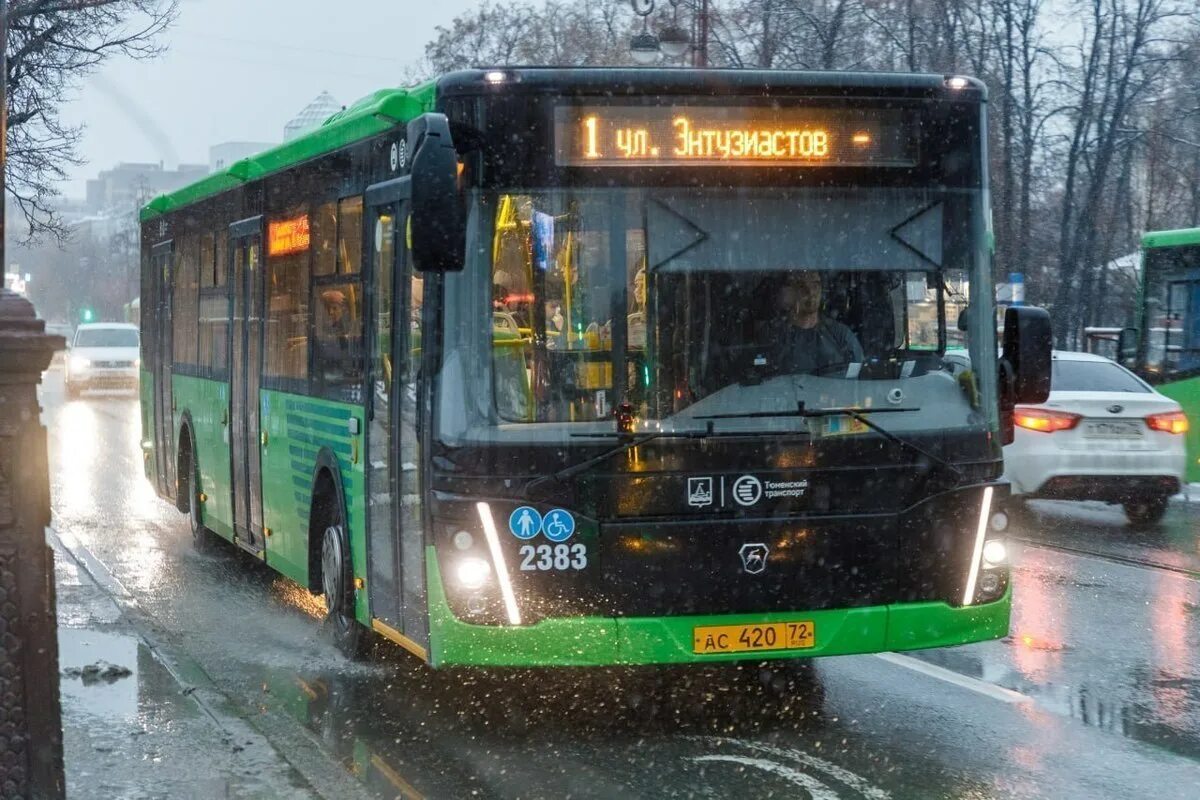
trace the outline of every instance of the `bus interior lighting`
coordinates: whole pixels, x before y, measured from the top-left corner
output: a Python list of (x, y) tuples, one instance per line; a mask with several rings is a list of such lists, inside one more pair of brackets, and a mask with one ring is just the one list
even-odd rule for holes
[(982, 552), (990, 514), (993, 491), (993, 487), (987, 486), (984, 490), (968, 578), (963, 598), (963, 605), (967, 606), (973, 603), (982, 557)]
[(510, 625), (521, 625), (521, 618), (500, 544), (498, 532), (489, 504), (481, 501), (475, 504), (484, 530), (495, 567), (502, 596)]

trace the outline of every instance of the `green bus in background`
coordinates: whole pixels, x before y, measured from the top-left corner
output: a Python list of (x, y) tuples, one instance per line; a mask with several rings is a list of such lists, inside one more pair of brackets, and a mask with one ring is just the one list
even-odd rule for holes
[(1136, 327), (1123, 330), (1117, 347), (1121, 363), (1134, 371), (1154, 386), (1160, 392), (1178, 402), (1191, 423), (1186, 434), (1187, 450), (1186, 481), (1200, 483), (1200, 327), (1200, 228), (1147, 232), (1142, 238), (1141, 261), (1141, 281), (1135, 318)]
[[(727, 662), (926, 648), (1006, 635), (1012, 595), (1000, 517), (1002, 454), (1016, 402), (1042, 402), (1049, 388), (1050, 332), (1045, 311), (1008, 309), (1002, 365), (994, 341), (984, 85), (964, 77), (803, 72), (511, 68), (457, 72), (411, 90), (383, 90), (334, 115), (316, 130), (149, 203), (142, 211), (142, 419), (146, 477), (189, 518), (198, 548), (226, 539), (323, 598), (338, 647), (359, 655), (377, 632), (432, 665), (570, 666)], [(946, 357), (949, 318), (968, 327), (971, 370), (956, 377)], [(838, 341), (780, 350), (778, 342), (813, 335), (788, 319), (816, 319)]]

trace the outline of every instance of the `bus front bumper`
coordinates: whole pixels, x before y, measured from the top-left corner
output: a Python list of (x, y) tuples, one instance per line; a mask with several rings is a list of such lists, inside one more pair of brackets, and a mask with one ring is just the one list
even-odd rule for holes
[[(558, 617), (525, 626), (497, 626), (466, 623), (453, 616), (447, 603), (436, 562), (428, 569), (430, 617), (430, 663), (436, 667), (459, 665), (526, 667), (562, 667), (700, 663), (747, 660), (787, 659), (932, 648), (1000, 638), (1008, 634), (1011, 608), (1011, 586), (998, 601), (967, 607), (954, 607), (941, 602), (923, 602), (828, 610), (706, 616), (655, 617)], [(816, 632), (814, 647), (799, 649), (697, 655), (693, 650), (693, 634), (696, 627), (797, 622), (812, 622)]]

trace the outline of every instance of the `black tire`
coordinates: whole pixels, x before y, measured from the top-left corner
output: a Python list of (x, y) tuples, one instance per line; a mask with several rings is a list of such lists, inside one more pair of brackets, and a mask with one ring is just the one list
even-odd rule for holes
[(1160, 522), (1167, 510), (1169, 503), (1169, 497), (1164, 495), (1150, 497), (1127, 501), (1122, 504), (1124, 510), (1130, 522), (1134, 525), (1151, 525)]
[(326, 623), (331, 633), (335, 646), (348, 658), (358, 660), (365, 658), (370, 651), (372, 642), (369, 631), (355, 619), (355, 593), (349, 545), (341, 512), (337, 511), (333, 523), (327, 526), (322, 536), (321, 549), (321, 580), (327, 613)]
[(212, 551), (216, 543), (216, 535), (203, 524), (203, 518), (200, 506), (200, 497), (197, 460), (193, 454), (189, 459), (190, 463), (185, 480), (185, 484), (180, 487), (181, 492), (186, 490), (188, 499), (187, 505), (193, 546), (196, 551), (202, 553), (207, 553)]

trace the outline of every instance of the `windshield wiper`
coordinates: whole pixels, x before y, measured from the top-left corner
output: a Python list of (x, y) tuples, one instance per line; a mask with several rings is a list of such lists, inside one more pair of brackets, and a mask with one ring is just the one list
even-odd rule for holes
[(850, 416), (898, 446), (920, 454), (943, 469), (953, 473), (956, 479), (962, 479), (963, 473), (957, 466), (927, 451), (918, 445), (895, 434), (877, 424), (868, 418), (867, 414), (920, 411), (920, 407), (869, 408), (837, 407), (809, 409), (800, 401), (795, 409), (784, 409), (771, 411), (745, 412), (699, 416), (694, 418), (704, 420), (795, 417), (808, 418), (817, 418), (835, 416)]
[(668, 431), (658, 431), (638, 436), (614, 431), (571, 435), (578, 438), (621, 438), (626, 440), (616, 446), (583, 461), (561, 469), (554, 473), (532, 479), (524, 486), (524, 494), (528, 495), (538, 487), (551, 482), (560, 483), (590, 469), (610, 458), (627, 452), (651, 441), (662, 438), (705, 438), (713, 432), (711, 422), (705, 431), (686, 432)]

